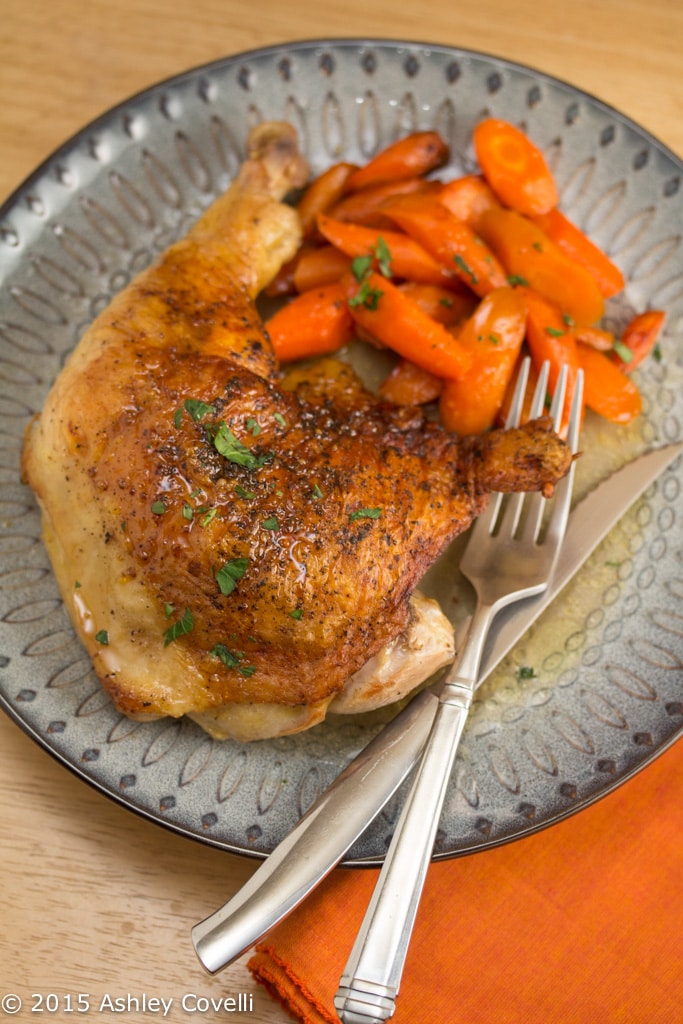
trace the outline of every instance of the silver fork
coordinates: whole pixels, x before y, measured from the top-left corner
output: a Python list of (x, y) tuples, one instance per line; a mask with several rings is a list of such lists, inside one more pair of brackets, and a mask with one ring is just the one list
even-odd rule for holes
[[(554, 496), (548, 500), (539, 494), (495, 495), (473, 527), (459, 568), (474, 587), (478, 601), (460, 654), (444, 681), (434, 722), (371, 900), (345, 968), (334, 1003), (343, 1024), (380, 1024), (393, 1014), (412, 930), (457, 749), (472, 701), (485, 642), (493, 618), (504, 606), (542, 592), (547, 586), (556, 563), (569, 514), (574, 465), (556, 488)], [(570, 411), (567, 439), (573, 453), (577, 450), (581, 413), (582, 380), (579, 374)], [(530, 367), (527, 359), (520, 370), (508, 419), (509, 427), (519, 423)], [(557, 430), (562, 419), (567, 383), (566, 366), (557, 384), (550, 412)], [(548, 383), (548, 364), (540, 372), (531, 407), (532, 419), (543, 413)]]

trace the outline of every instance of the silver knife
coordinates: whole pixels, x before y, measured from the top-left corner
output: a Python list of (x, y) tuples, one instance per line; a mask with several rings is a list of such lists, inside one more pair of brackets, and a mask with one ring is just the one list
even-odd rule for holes
[[(439, 698), (430, 690), (421, 691), (356, 757), (321, 796), (233, 898), (192, 929), (192, 940), (198, 957), (207, 971), (213, 974), (234, 961), (294, 910), (339, 862), (408, 775), (419, 756), (428, 735)], [(555, 573), (545, 593), (502, 612), (491, 630), (491, 641), (483, 657), (480, 684), (491, 674), (495, 667), (570, 580), (629, 507), (683, 450), (683, 442), (654, 450), (625, 465), (589, 493), (573, 510)]]

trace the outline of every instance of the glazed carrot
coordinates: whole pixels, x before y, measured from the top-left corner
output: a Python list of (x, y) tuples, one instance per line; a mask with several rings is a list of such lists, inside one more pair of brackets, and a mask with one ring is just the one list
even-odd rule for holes
[(439, 398), (443, 385), (443, 380), (409, 360), (401, 359), (379, 386), (376, 393), (380, 398), (398, 405), (419, 405), (431, 402)]
[(351, 275), (344, 281), (352, 317), (357, 327), (387, 347), (439, 377), (458, 378), (469, 368), (471, 357), (448, 330), (422, 310), (419, 305), (381, 274), (371, 271), (360, 282)]
[(445, 381), (439, 400), (439, 411), (441, 422), (447, 430), (463, 435), (481, 433), (493, 425), (498, 415), (525, 336), (527, 311), (526, 298), (523, 291), (509, 287), (492, 290), (480, 303), (477, 309), (457, 334), (460, 343), (471, 356), (472, 363), (470, 368), (460, 379)]
[(600, 351), (611, 351), (615, 343), (615, 338), (612, 332), (595, 326), (577, 327), (573, 332), (577, 341), (590, 346)]
[(449, 152), (448, 146), (436, 131), (418, 131), (410, 134), (387, 146), (351, 175), (347, 183), (347, 191), (354, 191), (387, 182), (423, 175), (442, 165), (448, 160)]
[(434, 319), (448, 327), (452, 327), (463, 322), (466, 318), (472, 314), (477, 304), (476, 298), (470, 290), (463, 288), (461, 293), (451, 288), (444, 288), (440, 286), (413, 281), (408, 281), (399, 285), (401, 291), (408, 295), (427, 313)]
[(373, 228), (337, 221), (327, 216), (319, 216), (318, 223), (320, 232), (329, 242), (351, 258), (375, 255), (380, 244), (386, 246), (390, 255), (391, 276), (418, 281), (425, 283), (446, 284), (455, 276), (449, 272), (412, 238), (397, 231), (379, 231)]
[(562, 252), (531, 220), (512, 210), (487, 210), (481, 217), (480, 232), (507, 271), (512, 280), (527, 284), (553, 302), (578, 325), (591, 324), (600, 319), (604, 310), (604, 300), (592, 275), (582, 266)]
[(317, 237), (317, 215), (325, 212), (338, 201), (344, 192), (349, 178), (356, 169), (356, 165), (350, 163), (338, 162), (313, 179), (300, 199), (296, 207), (299, 214), (304, 239), (311, 239)]
[(494, 118), (486, 118), (475, 127), (473, 139), (476, 156), (485, 177), (498, 197), (505, 205), (525, 214), (532, 215), (546, 213), (557, 205), (558, 195), (554, 178), (539, 148), (520, 130), (508, 122)]
[[(652, 350), (656, 344), (665, 319), (664, 311), (650, 310), (635, 316), (625, 327), (613, 354), (613, 359), (617, 366), (625, 373), (630, 373)], [(631, 357), (625, 358), (627, 354)]]
[(464, 222), (477, 234), (480, 215), (486, 210), (499, 207), (500, 203), (492, 189), (481, 175), (470, 174), (454, 179), (441, 186), (438, 195), (441, 202), (460, 220)]
[(350, 341), (353, 336), (353, 322), (349, 312), (345, 288), (338, 282), (332, 285), (307, 291), (291, 300), (266, 321), (266, 327), (278, 359), (283, 362), (334, 352)]
[(609, 356), (589, 346), (577, 344), (579, 363), (584, 372), (584, 395), (586, 405), (595, 412), (612, 422), (619, 424), (627, 424), (640, 414), (642, 406), (640, 393), (634, 383), (612, 360)]
[(375, 227), (391, 227), (391, 222), (380, 211), (381, 204), (387, 199), (396, 195), (409, 194), (417, 192), (431, 192), (438, 193), (441, 184), (419, 177), (412, 177), (399, 181), (393, 181), (369, 187), (345, 196), (325, 212), (334, 219)]
[(567, 255), (587, 269), (593, 276), (603, 297), (608, 298), (620, 292), (625, 284), (624, 276), (620, 270), (598, 246), (594, 243), (557, 208), (532, 218), (545, 234), (549, 238)]
[(386, 202), (382, 208), (399, 226), (446, 269), (454, 273), (480, 297), (497, 287), (507, 284), (505, 270), (486, 244), (464, 223), (451, 213), (438, 198), (432, 196), (414, 195), (397, 197)]
[(527, 328), (526, 339), (537, 371), (545, 361), (549, 361), (549, 385), (550, 395), (554, 393), (557, 381), (562, 368), (566, 363), (568, 370), (567, 389), (565, 403), (565, 422), (567, 418), (575, 386), (579, 364), (576, 339), (559, 307), (532, 289), (526, 288), (527, 312)]
[(295, 291), (302, 292), (336, 282), (350, 269), (351, 259), (334, 246), (330, 245), (324, 245), (301, 250), (295, 264), (292, 277)]
[(304, 249), (300, 249), (291, 260), (287, 261), (280, 269), (276, 275), (264, 289), (264, 294), (270, 297), (283, 297), (291, 295), (295, 292), (294, 276), (295, 269), (299, 261), (301, 253)]

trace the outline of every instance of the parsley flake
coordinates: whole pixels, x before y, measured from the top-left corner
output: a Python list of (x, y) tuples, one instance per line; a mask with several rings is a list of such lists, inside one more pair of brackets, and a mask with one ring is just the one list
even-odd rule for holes
[(556, 328), (549, 326), (545, 326), (545, 333), (552, 337), (560, 337), (564, 335), (564, 330)]
[(216, 580), (223, 595), (228, 596), (235, 588), (237, 581), (243, 577), (249, 565), (249, 560), (246, 558), (236, 558), (228, 561), (215, 573)]
[(215, 410), (214, 406), (197, 399), (187, 399), (184, 403), (184, 408), (191, 417), (194, 422), (198, 422), (206, 416), (215, 414)]
[(299, 620), (303, 619), (303, 610), (300, 608), (296, 608), (289, 613), (289, 615), (292, 619)]
[(472, 284), (478, 284), (478, 277), (468, 265), (460, 254), (456, 254), (454, 257), (454, 261), (456, 265), (461, 271), (464, 274), (469, 278)]
[(214, 446), (219, 453), (229, 461), (249, 469), (255, 469), (260, 468), (273, 458), (272, 453), (256, 455), (240, 441), (236, 437), (223, 420), (218, 426), (213, 437)]
[(507, 277), (508, 283), (512, 286), (528, 286), (529, 282), (525, 278), (520, 275), (512, 274)]
[(194, 616), (189, 608), (185, 608), (184, 612), (180, 619), (173, 623), (168, 629), (164, 631), (165, 647), (169, 646), (174, 641), (181, 636), (191, 632), (194, 627)]
[(382, 508), (376, 507), (374, 508), (361, 508), (351, 513), (349, 518), (352, 522), (362, 518), (379, 519), (382, 514)]
[(517, 671), (517, 676), (519, 680), (527, 680), (537, 678), (536, 673), (533, 667), (527, 666), (521, 666)]
[(159, 500), (153, 503), (151, 507), (151, 511), (156, 515), (160, 515), (164, 514), (168, 510), (166, 505), (163, 501)]
[(109, 643), (109, 638), (107, 630), (99, 630), (95, 635), (95, 640), (100, 644), (106, 647)]
[(217, 643), (209, 652), (210, 656), (217, 657), (227, 668), (236, 668), (243, 676), (250, 676), (256, 671), (255, 666), (241, 664), (244, 654), (240, 651), (232, 651), (223, 643)]
[(279, 524), (278, 520), (275, 516), (271, 516), (262, 521), (262, 528), (269, 530), (279, 530)]
[(615, 339), (613, 346), (613, 349), (623, 362), (627, 363), (631, 361), (633, 357), (632, 351), (619, 339)]

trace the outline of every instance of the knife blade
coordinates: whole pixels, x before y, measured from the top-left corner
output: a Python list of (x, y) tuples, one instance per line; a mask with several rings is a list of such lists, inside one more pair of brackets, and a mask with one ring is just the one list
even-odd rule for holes
[[(430, 689), (422, 691), (363, 749), (313, 805), (240, 890), (225, 905), (194, 926), (191, 937), (198, 959), (209, 973), (214, 974), (242, 955), (298, 906), (323, 879), (332, 870), (406, 778), (418, 758), (426, 740), (438, 702), (436, 694)], [(575, 574), (626, 511), (683, 450), (683, 442), (652, 450), (616, 471), (579, 502), (571, 514), (562, 550), (551, 582), (544, 593), (501, 612), (491, 630), (491, 638), (483, 657), (479, 685), (492, 673), (496, 666)]]

